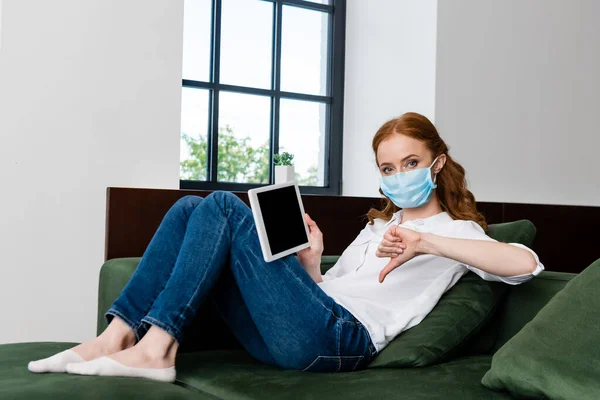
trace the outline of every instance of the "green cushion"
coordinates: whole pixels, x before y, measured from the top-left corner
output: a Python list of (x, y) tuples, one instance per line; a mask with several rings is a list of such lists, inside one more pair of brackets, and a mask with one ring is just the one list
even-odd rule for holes
[[(422, 367), (442, 362), (451, 358), (460, 351), (462, 346), (477, 334), (485, 324), (495, 313), (507, 293), (508, 285), (504, 283), (485, 281), (472, 272), (468, 272), (449, 290), (444, 293), (432, 311), (417, 325), (403, 332), (391, 341), (370, 364), (368, 368)], [(487, 235), (499, 241), (520, 243), (530, 247), (535, 235), (535, 226), (529, 221), (523, 220), (503, 224), (491, 225)], [(489, 337), (486, 346), (491, 347), (496, 337)]]
[(556, 294), (539, 313), (494, 354), (491, 368), (482, 379), (482, 383), (490, 389), (499, 390), (506, 390), (518, 396), (570, 399), (596, 399), (600, 398), (600, 319), (600, 260), (598, 260), (568, 282), (562, 291)]
[(529, 247), (531, 247), (536, 235), (536, 229), (532, 222), (528, 220), (520, 220), (511, 222), (495, 224), (489, 224), (486, 234), (497, 241), (508, 243), (519, 243)]

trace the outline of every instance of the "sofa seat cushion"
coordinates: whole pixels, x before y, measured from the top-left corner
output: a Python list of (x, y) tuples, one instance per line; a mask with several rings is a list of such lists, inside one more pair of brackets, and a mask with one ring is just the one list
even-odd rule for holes
[(0, 345), (0, 399), (22, 400), (53, 399), (88, 399), (92, 400), (108, 399), (112, 400), (127, 399), (172, 399), (176, 400), (199, 399), (215, 399), (198, 390), (188, 388), (180, 382), (171, 384), (138, 378), (85, 376), (62, 373), (35, 374), (26, 369), (29, 361), (44, 358), (72, 347), (78, 343), (54, 342), (29, 342), (27, 343), (5, 344)]
[(158, 382), (140, 378), (84, 376), (58, 373), (36, 374), (27, 371), (27, 363), (32, 360), (43, 358), (74, 346), (77, 343), (55, 342), (32, 342), (0, 345), (0, 399), (63, 399), (67, 398), (88, 399), (201, 399), (376, 399), (497, 399), (510, 398), (506, 394), (490, 391), (480, 383), (481, 378), (490, 367), (491, 356), (472, 356), (429, 367), (396, 369), (369, 369), (348, 373), (313, 373), (291, 370), (284, 370), (260, 363), (243, 350), (205, 351), (179, 354), (177, 361), (177, 381), (173, 384)]
[(500, 399), (511, 398), (506, 394), (490, 391), (480, 383), (481, 378), (490, 367), (491, 356), (487, 355), (467, 357), (432, 366), (419, 368), (406, 368), (366, 369), (354, 372), (336, 373), (314, 373), (282, 369), (260, 363), (243, 350), (222, 350), (179, 354), (177, 362), (178, 379), (188, 385), (221, 399), (295, 399), (451, 399)]

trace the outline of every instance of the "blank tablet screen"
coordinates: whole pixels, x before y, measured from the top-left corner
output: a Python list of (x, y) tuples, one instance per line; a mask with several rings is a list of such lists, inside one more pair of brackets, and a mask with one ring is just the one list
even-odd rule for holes
[(292, 185), (273, 190), (256, 193), (272, 255), (275, 255), (308, 242), (299, 203), (295, 187)]

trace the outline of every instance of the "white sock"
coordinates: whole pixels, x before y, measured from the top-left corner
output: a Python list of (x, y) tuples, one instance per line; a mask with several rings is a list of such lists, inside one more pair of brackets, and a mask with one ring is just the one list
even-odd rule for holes
[(47, 358), (29, 362), (28, 367), (29, 371), (36, 373), (57, 372), (66, 372), (65, 369), (66, 364), (71, 363), (78, 363), (86, 361), (74, 351), (69, 349)]
[(176, 375), (175, 367), (163, 368), (143, 368), (126, 366), (107, 356), (105, 356), (81, 363), (71, 363), (66, 366), (66, 371), (70, 374), (109, 376), (139, 377), (166, 382), (174, 382)]

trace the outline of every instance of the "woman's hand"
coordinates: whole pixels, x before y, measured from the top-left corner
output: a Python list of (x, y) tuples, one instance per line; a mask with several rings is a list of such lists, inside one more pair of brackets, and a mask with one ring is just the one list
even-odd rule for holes
[(320, 271), (321, 257), (324, 250), (323, 235), (315, 221), (314, 222), (306, 212), (304, 216), (306, 222), (309, 228), (309, 233), (311, 246), (297, 252), (298, 260), (309, 273), (314, 272), (318, 272), (320, 277)]
[(376, 252), (376, 257), (391, 257), (390, 261), (381, 271), (379, 275), (379, 282), (382, 283), (386, 276), (396, 268), (417, 255), (417, 249), (421, 240), (421, 233), (394, 225), (387, 230)]

